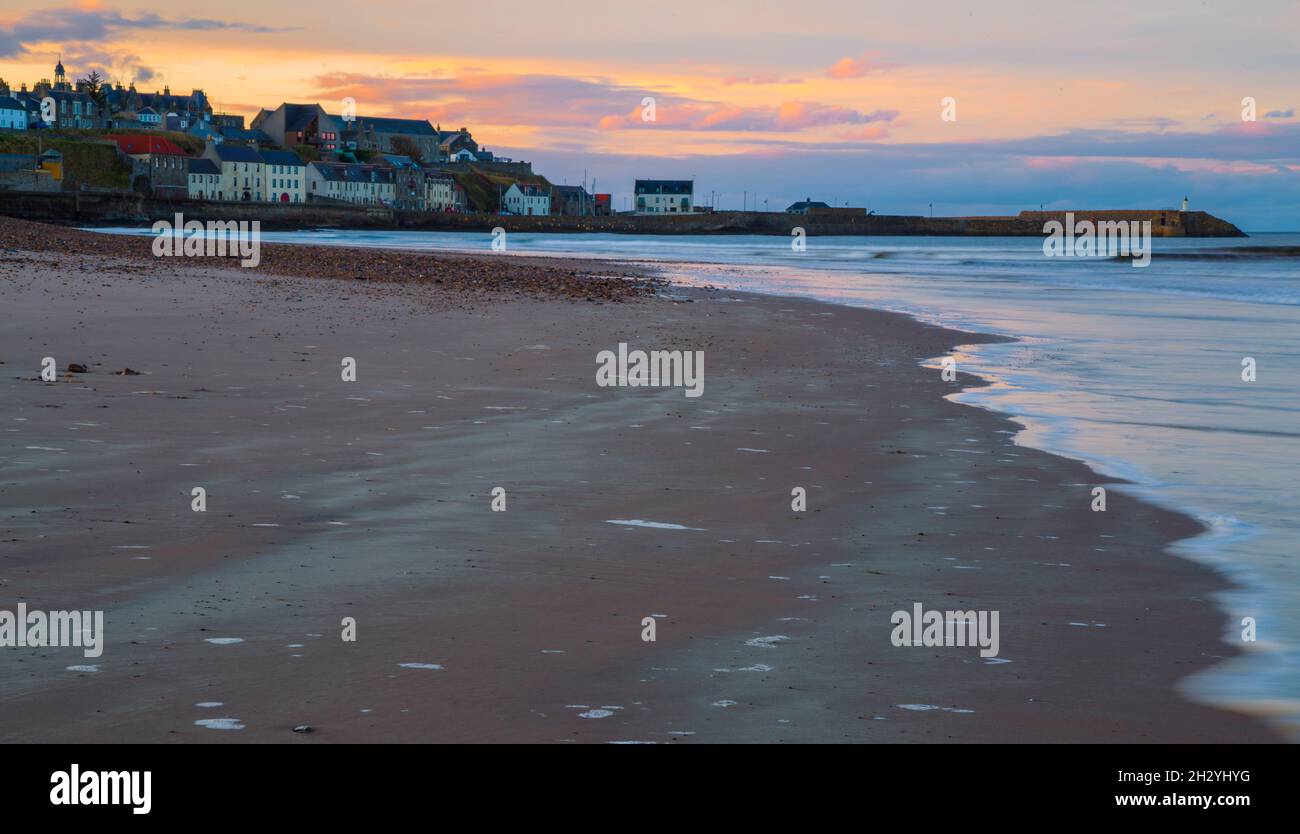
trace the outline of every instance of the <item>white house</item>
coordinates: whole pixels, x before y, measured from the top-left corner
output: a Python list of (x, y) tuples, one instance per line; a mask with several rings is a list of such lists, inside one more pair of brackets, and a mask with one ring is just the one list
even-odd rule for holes
[(534, 184), (525, 184), (514, 182), (502, 197), (502, 208), (506, 213), (521, 215), (550, 215), (551, 196), (549, 192)]
[(331, 199), (366, 205), (391, 205), (395, 199), (395, 178), (392, 170), (372, 165), (350, 163), (312, 162), (306, 168), (307, 194), (313, 197)]
[(264, 162), (264, 192), (268, 201), (286, 203), (301, 203), (306, 201), (307, 187), (306, 167), (297, 154), (291, 151), (278, 151), (264, 150), (260, 152)]
[(635, 180), (636, 213), (691, 213), (694, 207), (693, 192), (694, 180)]
[(28, 129), (28, 115), (26, 105), (14, 98), (6, 95), (0, 97), (0, 129), (24, 130)]
[(246, 146), (230, 144), (208, 144), (201, 157), (211, 160), (220, 170), (221, 174), (217, 199), (240, 201), (263, 201), (265, 193), (265, 161), (259, 152)]
[(188, 195), (189, 199), (206, 200), (215, 200), (220, 199), (221, 184), (222, 176), (221, 171), (211, 159), (203, 158), (188, 159)]

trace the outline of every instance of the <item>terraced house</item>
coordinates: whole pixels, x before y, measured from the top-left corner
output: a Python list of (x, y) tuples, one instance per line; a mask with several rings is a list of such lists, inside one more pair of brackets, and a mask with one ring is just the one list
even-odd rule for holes
[(391, 170), (394, 181), (394, 208), (409, 210), (423, 210), (427, 207), (426, 173), (422, 167), (408, 155), (382, 154), (374, 158), (373, 165)]
[(222, 174), (220, 169), (211, 159), (203, 158), (190, 158), (188, 162), (188, 195), (190, 199), (205, 200), (220, 200)]
[(237, 201), (261, 201), (265, 199), (265, 160), (257, 150), (245, 146), (222, 144), (208, 144), (201, 157), (211, 160), (221, 171), (217, 199)]
[(335, 201), (365, 205), (393, 205), (395, 198), (395, 181), (392, 169), (371, 165), (352, 163), (314, 161), (307, 165), (307, 192), (309, 200)]
[(301, 203), (306, 201), (307, 190), (305, 165), (295, 152), (290, 151), (262, 150), (260, 154), (264, 162), (264, 191), (269, 201), (284, 203)]
[(431, 211), (444, 212), (461, 212), (466, 211), (467, 202), (464, 190), (451, 174), (431, 171), (426, 173), (425, 183), (426, 187), (426, 208)]

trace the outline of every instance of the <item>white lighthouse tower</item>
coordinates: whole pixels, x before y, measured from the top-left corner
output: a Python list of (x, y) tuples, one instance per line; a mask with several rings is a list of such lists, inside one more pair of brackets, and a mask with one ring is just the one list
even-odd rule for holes
[(1188, 210), (1189, 201), (1186, 195), (1183, 199), (1180, 211), (1183, 212), (1187, 212)]

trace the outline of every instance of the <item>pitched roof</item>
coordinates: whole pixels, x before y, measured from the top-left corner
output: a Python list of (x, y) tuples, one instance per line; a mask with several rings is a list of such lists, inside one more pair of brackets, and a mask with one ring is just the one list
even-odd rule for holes
[(235, 141), (255, 141), (269, 143), (272, 141), (270, 136), (260, 129), (244, 129), (232, 127), (219, 127), (218, 131), (223, 138)]
[(786, 210), (787, 212), (802, 211), (812, 208), (828, 208), (830, 207), (826, 202), (806, 200), (804, 201), (799, 201), (790, 205)]
[(388, 164), (398, 168), (417, 168), (419, 167), (410, 156), (406, 155), (390, 154), (381, 154), (379, 158)]
[(210, 148), (223, 163), (227, 161), (234, 162), (259, 163), (265, 162), (262, 156), (258, 151), (248, 147), (239, 145), (217, 144)]
[(286, 132), (296, 132), (304, 129), (323, 112), (318, 104), (295, 104), (286, 102), (281, 105), (285, 110), (284, 128)]
[(356, 122), (358, 129), (365, 130), (371, 130), (377, 133), (401, 134), (428, 136), (437, 138), (438, 134), (428, 120), (358, 116)]
[(532, 183), (513, 182), (510, 188), (517, 188), (523, 196), (534, 197), (543, 196), (547, 196), (547, 192), (543, 191), (540, 185)]
[(0, 109), (21, 110), (26, 111), (27, 107), (25, 104), (10, 96), (0, 96)]
[(261, 155), (267, 164), (302, 167), (304, 164), (300, 157), (294, 151), (280, 150), (261, 150)]
[(188, 173), (192, 175), (197, 174), (221, 174), (220, 170), (212, 160), (205, 158), (192, 158), (188, 160)]
[(327, 180), (347, 182), (370, 183), (390, 183), (394, 181), (392, 170), (365, 164), (353, 163), (341, 163), (314, 161), (309, 164), (316, 168), (320, 175)]
[(313, 161), (308, 164), (309, 168), (314, 168), (323, 179), (331, 181), (343, 181), (345, 178), (343, 174), (343, 164), (317, 161)]
[(689, 194), (693, 193), (693, 180), (648, 180), (636, 179), (635, 184), (635, 194), (670, 194), (674, 195)]

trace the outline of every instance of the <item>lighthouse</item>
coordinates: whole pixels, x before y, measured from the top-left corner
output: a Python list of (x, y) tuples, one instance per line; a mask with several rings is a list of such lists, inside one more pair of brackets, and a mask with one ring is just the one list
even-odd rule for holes
[(1183, 212), (1187, 212), (1188, 210), (1189, 201), (1186, 195), (1183, 199), (1180, 211)]

